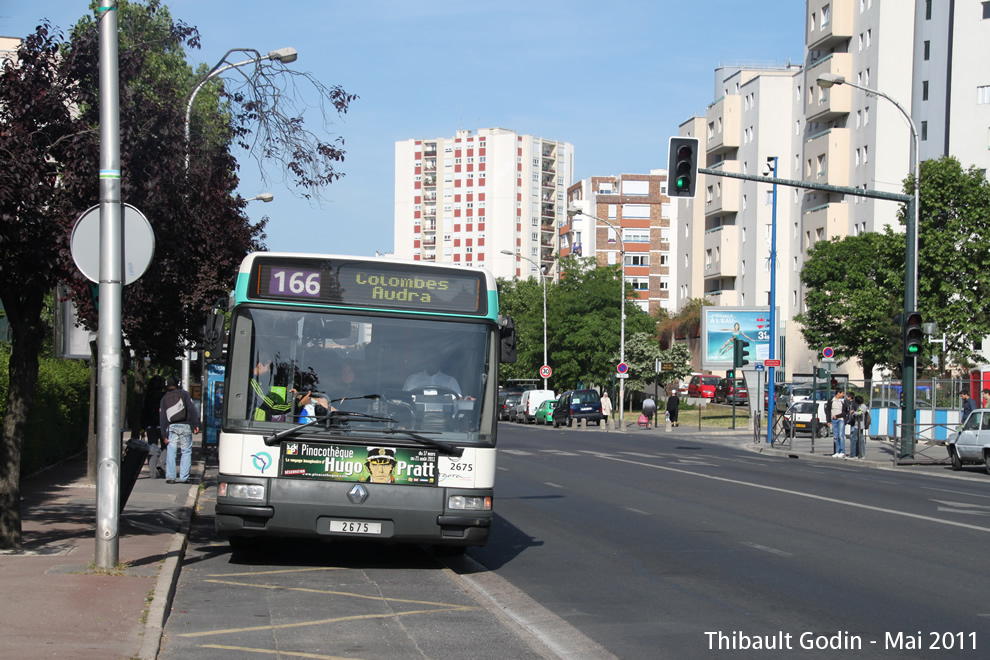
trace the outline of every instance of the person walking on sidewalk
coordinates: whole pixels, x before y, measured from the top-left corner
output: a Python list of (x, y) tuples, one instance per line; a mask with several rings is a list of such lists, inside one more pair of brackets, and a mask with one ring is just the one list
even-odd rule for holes
[(835, 452), (832, 456), (838, 458), (845, 458), (845, 427), (848, 416), (849, 408), (845, 398), (843, 389), (837, 389), (834, 398), (829, 400), (826, 405), (826, 415), (832, 428)]
[(643, 414), (647, 419), (647, 429), (651, 428), (657, 408), (655, 401), (651, 397), (647, 397), (643, 403)]
[(165, 477), (161, 456), (164, 445), (160, 427), (160, 403), (166, 389), (166, 379), (160, 375), (156, 375), (151, 378), (146, 393), (142, 413), (142, 427), (149, 445), (149, 452), (148, 463), (150, 478), (154, 479)]
[(609, 417), (612, 412), (612, 404), (607, 389), (602, 395), (601, 400), (601, 414), (602, 414), (606, 432), (609, 432)]
[(666, 412), (673, 427), (678, 427), (679, 397), (675, 388), (668, 398), (666, 404)]
[(853, 406), (849, 418), (849, 423), (851, 427), (850, 434), (850, 454), (852, 458), (860, 459), (865, 457), (865, 432), (869, 429), (865, 423), (868, 413), (869, 408), (864, 404), (864, 398), (860, 395), (855, 395)]
[(167, 382), (167, 390), (160, 402), (160, 425), (163, 437), (167, 438), (166, 484), (176, 483), (176, 452), (181, 451), (178, 483), (188, 483), (191, 466), (192, 435), (200, 432), (200, 422), (198, 413), (188, 392), (180, 388), (178, 377), (170, 376)]

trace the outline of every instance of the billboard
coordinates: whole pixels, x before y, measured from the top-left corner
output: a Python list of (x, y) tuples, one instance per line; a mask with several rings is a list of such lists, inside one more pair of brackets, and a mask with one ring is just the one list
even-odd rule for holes
[[(769, 308), (745, 307), (724, 307), (706, 306), (701, 308), (701, 368), (711, 370), (727, 370), (733, 368), (733, 346), (736, 338), (749, 341), (748, 354), (750, 363), (746, 368), (750, 371), (757, 361), (762, 361), (770, 358), (770, 345), (771, 337)], [(781, 318), (777, 309), (776, 318)]]

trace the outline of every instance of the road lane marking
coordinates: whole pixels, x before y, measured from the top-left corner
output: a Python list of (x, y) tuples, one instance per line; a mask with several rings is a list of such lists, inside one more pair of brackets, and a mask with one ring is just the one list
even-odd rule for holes
[(623, 507), (627, 510), (631, 512), (648, 516), (652, 514), (649, 513), (635, 508), (629, 507)]
[(347, 656), (323, 655), (300, 652), (293, 652), (282, 649), (274, 650), (215, 644), (198, 645), (198, 648), (203, 648), (250, 653), (257, 653), (269, 655), (316, 659), (321, 660), (355, 660)]
[(744, 545), (763, 551), (784, 557), (792, 557), (793, 554), (784, 551), (754, 543), (755, 542), (740, 542)]
[(931, 501), (947, 506), (941, 506), (937, 507), (938, 511), (954, 513), (986, 516), (990, 516), (990, 506), (967, 503), (950, 501), (936, 500)]
[(555, 484), (551, 482), (544, 482), (546, 486), (547, 485), (556, 488), (563, 488), (563, 486)]
[(944, 525), (960, 527), (977, 531), (990, 532), (990, 528), (959, 522), (940, 519), (924, 515), (895, 510), (822, 496), (776, 487), (679, 469), (672, 467), (644, 463), (611, 456), (601, 455), (604, 459), (692, 476), (780, 493), (856, 508), (882, 513), (890, 514)]
[(920, 487), (926, 490), (931, 490), (956, 494), (960, 494), (971, 497), (976, 497), (981, 498), (990, 499), (990, 495), (984, 495), (963, 491), (931, 487)]

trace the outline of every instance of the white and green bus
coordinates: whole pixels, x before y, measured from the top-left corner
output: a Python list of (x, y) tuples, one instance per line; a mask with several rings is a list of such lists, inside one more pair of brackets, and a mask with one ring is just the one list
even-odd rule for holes
[(498, 363), (515, 360), (515, 333), (511, 319), (499, 316), (496, 281), (485, 269), (344, 256), (254, 252), (242, 262), (231, 302), (219, 460), (216, 529), (234, 545), (258, 536), (379, 539), (384, 541), (423, 543), (455, 550), (486, 544), (492, 523), (496, 453)]

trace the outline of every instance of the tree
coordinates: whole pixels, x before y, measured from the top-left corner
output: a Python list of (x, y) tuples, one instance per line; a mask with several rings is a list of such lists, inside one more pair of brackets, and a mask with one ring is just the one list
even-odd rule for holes
[(0, 169), (0, 247), (4, 255), (0, 262), (0, 295), (12, 332), (7, 401), (0, 447), (0, 549), (21, 549), (19, 486), (23, 438), (33, 402), (38, 373), (38, 354), (46, 333), (42, 314), (45, 298), (64, 274), (69, 222), (65, 213), (65, 190), (55, 184), (78, 151), (75, 144), (88, 128), (70, 111), (76, 94), (70, 77), (64, 75), (69, 63), (59, 55), (60, 39), (45, 22), (21, 44), (16, 62), (6, 62), (0, 72), (0, 110), (5, 118), (0, 126), (0, 151), (6, 166)]
[[(628, 368), (628, 375), (625, 388), (626, 392), (643, 391), (647, 384), (652, 384), (655, 379), (656, 360), (660, 359), (661, 351), (654, 333), (637, 332), (626, 338), (625, 362)], [(619, 362), (619, 354), (615, 352), (614, 357), (615, 362)]]
[[(503, 382), (513, 379), (528, 379), (539, 378), (539, 370), (543, 363), (543, 293), (542, 284), (535, 277), (522, 280), (498, 280), (500, 310), (502, 314), (512, 316), (515, 323), (517, 338), (517, 362), (502, 365), (500, 374)], [(548, 305), (554, 291), (552, 283), (548, 280), (547, 285)]]
[[(925, 321), (937, 321), (939, 332), (946, 332), (946, 351), (961, 360), (982, 360), (972, 346), (990, 333), (990, 186), (983, 172), (975, 167), (964, 170), (959, 161), (951, 156), (921, 162), (920, 214), (918, 268), (918, 291), (919, 309)], [(903, 247), (898, 264), (903, 271)], [(900, 215), (902, 224), (905, 220), (903, 211)], [(909, 179), (906, 190), (912, 189)], [(903, 236), (898, 234), (903, 246)]]
[(867, 233), (828, 241), (820, 241), (810, 250), (801, 274), (801, 280), (806, 288), (807, 311), (796, 315), (794, 320), (802, 325), (802, 335), (809, 346), (834, 346), (840, 362), (857, 359), (866, 374), (871, 374), (875, 365), (896, 366), (899, 361), (895, 351), (899, 328), (893, 320), (903, 302), (903, 288), (899, 283), (896, 264), (898, 251), (903, 252), (903, 236), (899, 242), (894, 234)]
[[(139, 208), (151, 221), (156, 237), (156, 256), (147, 273), (123, 292), (123, 329), (128, 345), (139, 354), (164, 362), (177, 355), (184, 341), (199, 337), (205, 311), (230, 290), (239, 262), (248, 251), (262, 247), (264, 223), (252, 224), (242, 211), (246, 202), (236, 195), (238, 164), (229, 150), (236, 142), (247, 144), (258, 112), (278, 114), (281, 101), (289, 97), (266, 85), (255, 86), (256, 95), (227, 95), (203, 120), (212, 125), (212, 138), (199, 145), (185, 172), (184, 100), (196, 77), (185, 63), (184, 47), (198, 47), (198, 32), (174, 20), (158, 0), (140, 4), (124, 1), (119, 4), (121, 199)], [(0, 447), (0, 548), (19, 549), (21, 542), (19, 510), (20, 453), (38, 371), (37, 353), (44, 334), (40, 319), (45, 295), (60, 281), (68, 282), (82, 322), (94, 330), (98, 320), (87, 284), (72, 264), (68, 246), (71, 227), (79, 214), (98, 200), (98, 180), (93, 174), (98, 159), (99, 35), (97, 23), (89, 17), (81, 19), (64, 45), (45, 23), (20, 46), (17, 60), (5, 63), (0, 74), (0, 106), (6, 119), (0, 129), (0, 151), (9, 165), (0, 176), (0, 243), (5, 255), (0, 267), (0, 299), (6, 308), (13, 335), (7, 410)], [(333, 164), (344, 157), (339, 145), (313, 141), (300, 116), (280, 116), (287, 124), (254, 140), (262, 156), (288, 155), (284, 165), (308, 193), (338, 178)], [(341, 113), (354, 97), (336, 88), (324, 89), (324, 97)], [(278, 96), (262, 104), (258, 97), (266, 93)]]
[(689, 339), (700, 336), (701, 318), (701, 307), (713, 304), (705, 298), (693, 298), (688, 300), (674, 316), (668, 315), (664, 318), (659, 318), (657, 331), (660, 338), (661, 346), (674, 346), (677, 338)]

